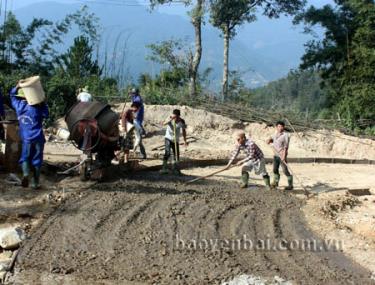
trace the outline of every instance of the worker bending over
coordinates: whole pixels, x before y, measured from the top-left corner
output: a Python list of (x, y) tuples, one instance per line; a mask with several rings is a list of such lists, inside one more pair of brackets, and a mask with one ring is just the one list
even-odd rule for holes
[(230, 159), (227, 165), (228, 169), (231, 166), (241, 151), (244, 151), (246, 155), (246, 158), (237, 162), (238, 166), (242, 165), (241, 174), (241, 182), (240, 187), (245, 189), (248, 185), (249, 177), (249, 172), (254, 169), (255, 174), (262, 175), (264, 181), (267, 189), (270, 189), (270, 178), (266, 170), (265, 163), (264, 155), (260, 148), (249, 138), (246, 138), (245, 131), (238, 131), (235, 135), (236, 142), (235, 149), (232, 151)]

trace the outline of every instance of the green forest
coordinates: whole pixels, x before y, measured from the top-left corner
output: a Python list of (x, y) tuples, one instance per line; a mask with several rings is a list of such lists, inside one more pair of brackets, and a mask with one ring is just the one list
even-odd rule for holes
[[(375, 5), (373, 0), (336, 0), (334, 5), (326, 5), (320, 8), (306, 6), (305, 1), (293, 0), (254, 1), (250, 0), (217, 0), (201, 1), (185, 1), (190, 10), (189, 14), (195, 35), (195, 45), (193, 51), (181, 39), (172, 39), (148, 45), (149, 54), (146, 59), (154, 62), (161, 66), (160, 72), (155, 76), (145, 73), (140, 75), (131, 86), (122, 86), (118, 76), (106, 76), (105, 64), (100, 64), (99, 37), (101, 29), (99, 19), (84, 5), (81, 10), (68, 15), (62, 20), (57, 22), (36, 18), (26, 26), (22, 26), (14, 14), (8, 12), (0, 29), (0, 87), (3, 94), (7, 94), (19, 79), (35, 75), (41, 75), (52, 116), (50, 122), (63, 115), (75, 101), (77, 89), (86, 86), (97, 99), (106, 101), (125, 100), (129, 87), (138, 86), (147, 103), (158, 104), (193, 104), (207, 97), (214, 98), (221, 102), (225, 101), (248, 106), (261, 110), (292, 113), (303, 121), (334, 122), (335, 126), (353, 131), (353, 133), (375, 136)], [(291, 70), (286, 77), (259, 88), (249, 89), (237, 70), (230, 70), (230, 42), (235, 36), (239, 26), (256, 21), (256, 16), (259, 12), (271, 19), (284, 15), (293, 15), (295, 24), (303, 24), (306, 33), (314, 34), (314, 27), (322, 27), (324, 32), (322, 38), (315, 38), (306, 44), (300, 67), (296, 70)], [(204, 70), (199, 69), (200, 59), (206, 55), (202, 47), (202, 26), (207, 20), (222, 33), (224, 54), (223, 61), (223, 76), (221, 88), (213, 92), (209, 87), (208, 76), (212, 70), (208, 69)], [(76, 35), (72, 44), (66, 51), (61, 51), (61, 46), (68, 34)], [(150, 0), (151, 7), (167, 4), (172, 1), (164, 0)]]

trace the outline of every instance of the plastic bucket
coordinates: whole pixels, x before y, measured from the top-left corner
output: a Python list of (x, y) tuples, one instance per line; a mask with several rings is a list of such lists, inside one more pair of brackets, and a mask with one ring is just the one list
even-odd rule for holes
[(40, 77), (38, 76), (34, 76), (29, 78), (22, 80), (21, 79), (20, 86), (24, 92), (25, 96), (26, 99), (29, 105), (36, 105), (42, 103), (45, 99), (45, 94), (42, 86), (40, 81)]
[(57, 137), (65, 141), (69, 140), (70, 136), (70, 132), (67, 129), (63, 128), (59, 128), (56, 134)]

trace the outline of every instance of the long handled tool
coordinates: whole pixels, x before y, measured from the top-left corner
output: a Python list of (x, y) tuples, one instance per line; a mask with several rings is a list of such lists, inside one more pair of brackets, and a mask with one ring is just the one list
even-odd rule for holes
[(296, 178), (296, 179), (303, 189), (304, 190), (304, 194), (308, 197), (313, 194), (309, 191), (307, 189), (303, 184), (298, 177), (298, 176), (295, 175), (293, 171), (290, 167), (281, 157), (279, 153), (272, 144), (271, 147), (275, 155), (279, 157), (281, 161), (287, 168), (291, 175)]
[(3, 124), (14, 124), (18, 123), (18, 120), (3, 120), (1, 119), (0, 123)]
[(231, 168), (240, 166), (242, 165), (229, 165), (231, 166), (227, 166), (224, 168), (211, 173), (212, 174), (209, 174), (205, 176), (199, 177), (186, 182), (186, 184), (189, 184), (197, 181), (202, 180), (215, 175), (219, 173), (223, 172), (230, 169)]
[[(150, 150), (154, 151), (159, 150), (159, 151), (165, 149), (165, 144), (161, 145), (155, 147)], [(188, 137), (187, 139), (189, 144), (197, 141), (198, 139), (194, 137)], [(178, 144), (180, 145), (184, 145), (184, 143), (182, 142), (180, 143)]]
[(174, 119), (172, 125), (173, 125), (174, 137), (174, 143), (175, 153), (175, 157), (176, 163), (179, 162), (179, 155), (177, 151), (178, 151), (177, 142), (177, 137), (176, 132), (177, 134), (176, 127), (177, 129), (176, 125), (176, 121)]

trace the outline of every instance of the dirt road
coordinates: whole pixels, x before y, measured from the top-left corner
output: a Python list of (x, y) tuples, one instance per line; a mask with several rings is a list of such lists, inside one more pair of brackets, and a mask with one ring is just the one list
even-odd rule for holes
[(279, 276), (296, 284), (344, 284), (352, 282), (356, 284), (370, 284), (370, 273), (354, 264), (340, 252), (340, 244), (319, 240), (307, 229), (301, 209), (303, 201), (287, 193), (266, 191), (261, 187), (253, 187), (246, 190), (239, 190), (237, 184), (213, 180), (187, 186), (181, 183), (189, 177), (175, 179), (168, 177), (161, 179), (159, 174), (154, 172), (138, 172), (127, 180), (117, 180), (97, 185), (65, 201), (37, 230), (23, 247), (19, 256), (14, 284), (219, 284), (240, 274), (249, 274), (266, 277)]

